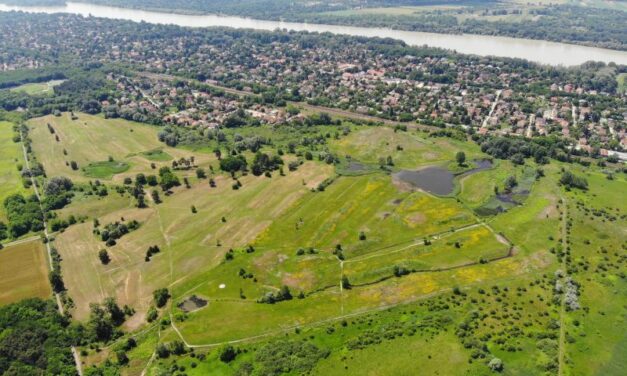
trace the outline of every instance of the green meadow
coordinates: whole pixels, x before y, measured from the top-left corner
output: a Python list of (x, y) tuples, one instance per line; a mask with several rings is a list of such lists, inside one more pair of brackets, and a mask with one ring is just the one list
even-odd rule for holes
[[(50, 175), (67, 175), (84, 188), (90, 179), (101, 179), (110, 191), (105, 197), (77, 191), (70, 205), (55, 212), (59, 218), (78, 217), (79, 222), (55, 234), (54, 246), (59, 250), (67, 293), (73, 299), (72, 317), (87, 322), (91, 304), (111, 296), (136, 310), (121, 327), (129, 334), (99, 350), (83, 348), (86, 366), (112, 358), (126, 337), (136, 337), (138, 347), (128, 350), (129, 364), (121, 368), (124, 375), (157, 375), (174, 368), (189, 375), (280, 374), (362, 374), (365, 366), (374, 374), (412, 374), (418, 362), (423, 373), (491, 375), (488, 363), (496, 357), (504, 364), (504, 375), (568, 373), (570, 369), (587, 369), (588, 373), (619, 374), (625, 339), (600, 317), (624, 315), (624, 218), (625, 205), (613, 199), (627, 184), (622, 174), (610, 181), (600, 168), (582, 168), (555, 162), (539, 167), (529, 160), (523, 167), (495, 159), (491, 168), (465, 175), (478, 159), (487, 158), (476, 145), (446, 138), (435, 138), (418, 131), (396, 132), (391, 128), (358, 126), (349, 123), (305, 130), (310, 137), (323, 136), (326, 142), (288, 152), (288, 145), (305, 133), (265, 126), (224, 131), (229, 142), (258, 134), (273, 139), (260, 150), (274, 155), (281, 148), (285, 162), (300, 160), (300, 164), (264, 175), (220, 173), (215, 141), (172, 149), (157, 142), (155, 127), (79, 114), (77, 120), (64, 113), (60, 118), (48, 117), (29, 121), (35, 153)], [(138, 208), (127, 190), (119, 189), (121, 179), (170, 165), (171, 160), (192, 155), (208, 176), (203, 178), (190, 171), (174, 171), (185, 183), (160, 194), (160, 204), (149, 197), (146, 208)], [(444, 198), (395, 181), (391, 174), (402, 169), (415, 170), (437, 165), (454, 173), (455, 192)], [(555, 287), (557, 270), (567, 271), (581, 286), (581, 302), (591, 310), (563, 311)], [(107, 247), (94, 230), (94, 218), (101, 224), (137, 220), (141, 226)], [(558, 184), (563, 167), (587, 178), (590, 188), (587, 192), (568, 191)], [(487, 216), (480, 209), (496, 203), (507, 178), (516, 177), (512, 204)], [(194, 348), (184, 354), (155, 357), (155, 346), (180, 341)], [(153, 290), (167, 287), (170, 302), (158, 311), (159, 319), (146, 321), (154, 305)], [(287, 288), (291, 297), (271, 304), (261, 302)], [(235, 358), (227, 363), (219, 358), (226, 345), (234, 346)], [(340, 162), (330, 165), (317, 157), (331, 151)], [(292, 363), (284, 364), (272, 354), (293, 353)], [(465, 151), (467, 166), (456, 166), (455, 153)], [(105, 266), (96, 255), (106, 247), (110, 260)], [(73, 172), (64, 162), (74, 157), (81, 168)], [(207, 304), (190, 309), (190, 297), (204, 300)], [(394, 164), (379, 168), (379, 160), (390, 155)], [(81, 151), (75, 143), (90, 140), (90, 151)], [(125, 135), (114, 142), (102, 142), (109, 134)], [(148, 246), (158, 246), (160, 251), (146, 259)], [(356, 171), (351, 161), (366, 166), (366, 171)], [(304, 160), (305, 150), (313, 153), (311, 160)], [(567, 256), (563, 242), (571, 242)], [(252, 152), (242, 153), (251, 162)]]

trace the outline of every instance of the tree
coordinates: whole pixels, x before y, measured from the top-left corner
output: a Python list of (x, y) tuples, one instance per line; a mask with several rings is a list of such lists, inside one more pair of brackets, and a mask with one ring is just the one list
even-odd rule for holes
[(341, 281), (342, 287), (345, 289), (350, 289), (352, 287), (349, 280), (347, 276), (343, 275)]
[(196, 175), (198, 179), (204, 179), (206, 178), (206, 174), (204, 170), (202, 168), (198, 168), (196, 171)]
[(45, 195), (56, 195), (70, 191), (73, 187), (73, 182), (69, 178), (65, 177), (52, 177), (47, 183), (45, 187)]
[(456, 159), (458, 166), (462, 166), (464, 165), (466, 160), (466, 156), (464, 152), (463, 151), (459, 151), (456, 155)]
[(159, 192), (156, 190), (152, 190), (151, 195), (152, 198), (155, 203), (157, 204), (161, 203), (161, 198), (160, 200)]
[(292, 295), (290, 291), (288, 286), (284, 285), (283, 285), (280, 290), (279, 292), (279, 296), (281, 299), (282, 300), (290, 300), (292, 299)]
[(159, 171), (160, 180), (160, 184), (163, 191), (167, 191), (173, 187), (181, 185), (177, 176), (167, 167), (162, 167)]
[(159, 343), (156, 348), (155, 352), (158, 357), (163, 359), (164, 358), (168, 358), (170, 354), (170, 351), (166, 345), (162, 343)]
[(582, 177), (577, 176), (573, 174), (569, 171), (564, 171), (559, 181), (563, 185), (568, 189), (577, 188), (583, 190), (588, 190), (588, 183), (586, 179)]
[(245, 170), (247, 166), (247, 161), (243, 155), (239, 155), (235, 156), (230, 156), (220, 160), (220, 169), (226, 172), (235, 173), (233, 172), (241, 171)]
[(146, 208), (147, 206), (145, 201), (145, 197), (143, 194), (139, 194), (137, 197), (137, 207), (140, 208)]
[(237, 351), (230, 345), (227, 345), (220, 350), (219, 357), (221, 361), (225, 363), (229, 363), (235, 359), (237, 355)]
[(505, 191), (510, 194), (514, 187), (515, 187), (519, 184), (518, 183), (515, 176), (509, 176), (505, 181)]
[(173, 341), (173, 342), (169, 344), (170, 352), (175, 355), (180, 355), (185, 354), (186, 351), (185, 346), (182, 341)]
[(129, 360), (129, 359), (125, 351), (121, 350), (120, 350), (116, 352), (116, 357), (119, 365), (124, 365), (128, 364)]
[(155, 290), (153, 293), (155, 304), (158, 308), (165, 306), (170, 296), (169, 292), (167, 288), (160, 288), (162, 289)]
[(88, 323), (88, 327), (93, 336), (95, 340), (102, 341), (108, 341), (113, 336), (114, 330), (113, 326), (111, 322), (107, 317), (105, 310), (97, 303), (90, 303), (90, 317)]
[(51, 271), (49, 275), (49, 279), (52, 286), (53, 290), (55, 293), (59, 293), (65, 290), (65, 288), (61, 273), (59, 270), (55, 269), (56, 270)]
[(107, 312), (109, 313), (110, 319), (113, 325), (118, 326), (122, 324), (125, 320), (125, 314), (123, 310), (119, 306), (116, 301), (114, 297), (109, 297), (105, 299), (103, 304)]
[(503, 363), (501, 359), (494, 357), (496, 358), (491, 359), (489, 363), (488, 362), (488, 366), (492, 371), (496, 372), (500, 372), (502, 371), (504, 367)]
[(145, 185), (147, 184), (147, 180), (146, 176), (142, 173), (138, 173), (140, 174), (137, 174), (135, 179), (136, 183), (137, 184), (141, 185)]
[(146, 316), (146, 320), (149, 322), (151, 322), (155, 321), (158, 317), (158, 313), (155, 307), (153, 306), (151, 306), (148, 311)]
[(103, 265), (107, 265), (110, 261), (110, 258), (106, 249), (101, 249), (98, 254), (98, 256), (100, 260)]

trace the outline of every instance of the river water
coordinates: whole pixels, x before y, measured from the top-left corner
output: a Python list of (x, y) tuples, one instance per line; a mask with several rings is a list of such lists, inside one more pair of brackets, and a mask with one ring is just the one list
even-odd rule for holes
[(458, 35), (392, 30), (392, 29), (301, 23), (260, 20), (231, 16), (209, 15), (188, 15), (112, 7), (81, 3), (69, 2), (66, 6), (46, 7), (29, 7), (0, 5), (0, 11), (19, 10), (29, 12), (58, 13), (69, 13), (115, 19), (119, 19), (160, 24), (171, 24), (190, 27), (203, 27), (220, 26), (266, 30), (285, 29), (298, 31), (325, 32), (370, 37), (388, 37), (402, 40), (411, 45), (419, 46), (426, 45), (454, 50), (461, 53), (485, 56), (493, 56), (521, 58), (543, 64), (568, 66), (577, 65), (590, 60), (627, 65), (627, 52), (544, 41), (515, 38), (466, 34)]

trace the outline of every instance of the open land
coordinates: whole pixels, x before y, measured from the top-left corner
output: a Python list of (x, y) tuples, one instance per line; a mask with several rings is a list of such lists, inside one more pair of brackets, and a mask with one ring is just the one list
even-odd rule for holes
[[(339, 350), (346, 339), (359, 337), (370, 317), (376, 316), (377, 327), (386, 332), (400, 314), (405, 331), (427, 319), (434, 302), (453, 299), (461, 307), (475, 304), (473, 296), (494, 286), (509, 286), (509, 294), (519, 291), (513, 301), (531, 317), (539, 314), (544, 323), (529, 321), (529, 329), (560, 319), (569, 325), (579, 313), (569, 313), (561, 318), (559, 310), (542, 306), (551, 302), (551, 277), (560, 266), (553, 253), (564, 220), (563, 191), (558, 185), (560, 164), (545, 165), (541, 184), (525, 181), (529, 167), (512, 165), (509, 161), (496, 161), (493, 167), (455, 178), (456, 191), (449, 197), (439, 197), (395, 184), (389, 172), (376, 167), (378, 156), (390, 154), (395, 162), (392, 170), (454, 165), (455, 152), (461, 149), (474, 159), (487, 157), (472, 145), (446, 138), (425, 138), (421, 131), (395, 132), (389, 127), (367, 127), (348, 124), (351, 132), (329, 143), (334, 153), (371, 167), (365, 174), (341, 174), (343, 168), (309, 160), (295, 170), (269, 176), (239, 175), (240, 189), (232, 189), (233, 178), (217, 172), (219, 163), (214, 154), (197, 154), (204, 165), (213, 167), (215, 187), (185, 172), (176, 172), (188, 178), (190, 187), (178, 186), (158, 204), (150, 201), (147, 208), (139, 209), (128, 194), (112, 192), (106, 197), (76, 195), (72, 204), (56, 213), (61, 217), (85, 215), (88, 219), (56, 234), (54, 242), (62, 257), (65, 284), (75, 306), (71, 314), (80, 321), (89, 319), (89, 304), (113, 295), (120, 304), (132, 306), (137, 312), (124, 323), (126, 330), (141, 332), (142, 346), (128, 353), (132, 360), (128, 374), (139, 374), (147, 366), (156, 373), (164, 363), (153, 359), (151, 348), (155, 343), (179, 340), (202, 351), (233, 341), (245, 347), (283, 333), (295, 333), (297, 339), (309, 334), (316, 345)], [(66, 113), (60, 118), (35, 119), (31, 123), (34, 150), (43, 150), (51, 137), (44, 123), (52, 121), (55, 129), (98, 129), (95, 135), (122, 132), (128, 136), (114, 150), (110, 143), (91, 142), (92, 151), (76, 158), (82, 163), (124, 154), (135, 172), (152, 170), (140, 154), (167, 165), (160, 153), (138, 151), (162, 150), (173, 157), (188, 151), (159, 146), (152, 128), (117, 120), (107, 120), (78, 113), (79, 121), (72, 121)], [(414, 345), (434, 368), (439, 353), (418, 349), (430, 342), (449, 348), (456, 365), (478, 370), (476, 365), (465, 362), (470, 350), (455, 344), (454, 336), (437, 325), (432, 333), (390, 340), (390, 344), (360, 346), (340, 361), (350, 370), (367, 361), (369, 352), (392, 356), (396, 349)], [(509, 354), (506, 345), (495, 345), (493, 353), (506, 360), (512, 369), (549, 367), (554, 356), (553, 341), (540, 347), (532, 341), (516, 335), (516, 351), (535, 353), (532, 358)], [(515, 176), (529, 191), (524, 201), (493, 217), (480, 217), (474, 210), (489, 202), (508, 176)], [(142, 225), (109, 248), (93, 232), (92, 217), (103, 223), (136, 220)], [(161, 312), (172, 324), (144, 329), (146, 316), (153, 304), (152, 292), (164, 286), (170, 290), (171, 303)], [(588, 175), (595, 197), (625, 188), (624, 177), (609, 182), (601, 173), (579, 172)], [(243, 355), (236, 362), (225, 367), (210, 350), (207, 360), (190, 374), (199, 374), (212, 365), (227, 375), (250, 357)], [(38, 154), (43, 164), (54, 171), (55, 167), (79, 181), (87, 179), (82, 173), (69, 171), (56, 153)], [(258, 299), (283, 287), (287, 286), (295, 298), (273, 304), (258, 303)], [(339, 355), (333, 350), (329, 359), (319, 363), (313, 373), (327, 374)], [(570, 367), (587, 339), (564, 349)], [(191, 296), (208, 303), (191, 311), (180, 308)], [(97, 259), (97, 252), (105, 247), (112, 260), (105, 266)], [(538, 302), (522, 298), (527, 288), (537, 289)], [(145, 261), (146, 248), (156, 244), (162, 251)], [(615, 337), (605, 347), (619, 351), (623, 340)], [(461, 308), (447, 315), (453, 323), (464, 318)], [(581, 298), (608, 302), (611, 296), (585, 295)], [(277, 133), (277, 143), (289, 142), (290, 134)], [(321, 191), (315, 189), (327, 178), (333, 182)], [(492, 326), (507, 325), (497, 317), (492, 318)], [(99, 358), (95, 353), (85, 358), (91, 362)], [(256, 134), (271, 134), (264, 126)], [(243, 127), (237, 132), (245, 136), (249, 130)], [(614, 361), (598, 363), (611, 368)], [(464, 292), (450, 294), (454, 286)], [(409, 359), (399, 361), (399, 371)], [(551, 312), (547, 317), (539, 313), (547, 309)], [(343, 276), (351, 283), (343, 285)], [(623, 281), (611, 280), (623, 287)], [(497, 329), (485, 327), (487, 333)]]
[(44, 248), (39, 239), (14, 245), (8, 246), (0, 251), (0, 305), (4, 305), (28, 298), (49, 298), (51, 295), (50, 285), (48, 281), (48, 262)]

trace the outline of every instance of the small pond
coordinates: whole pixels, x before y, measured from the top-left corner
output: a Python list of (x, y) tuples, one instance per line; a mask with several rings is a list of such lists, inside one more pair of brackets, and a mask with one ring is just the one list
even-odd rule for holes
[(201, 298), (195, 295), (193, 295), (186, 299), (182, 302), (178, 304), (178, 306), (182, 311), (186, 312), (190, 312), (195, 311), (206, 306), (208, 304), (207, 300)]
[[(431, 166), (416, 171), (408, 170), (403, 170), (393, 174), (393, 178), (404, 183), (406, 183), (414, 187), (428, 192), (434, 194), (443, 196), (451, 194), (454, 190), (454, 181), (455, 175), (446, 168), (435, 166)], [(459, 175), (460, 177), (470, 175), (480, 171), (488, 169), (492, 167), (492, 161), (485, 159), (479, 160), (472, 161), (478, 166)]]
[(417, 171), (403, 170), (393, 175), (393, 178), (417, 188), (438, 195), (448, 195), (452, 193), (454, 189), (454, 175), (445, 168), (432, 166)]

